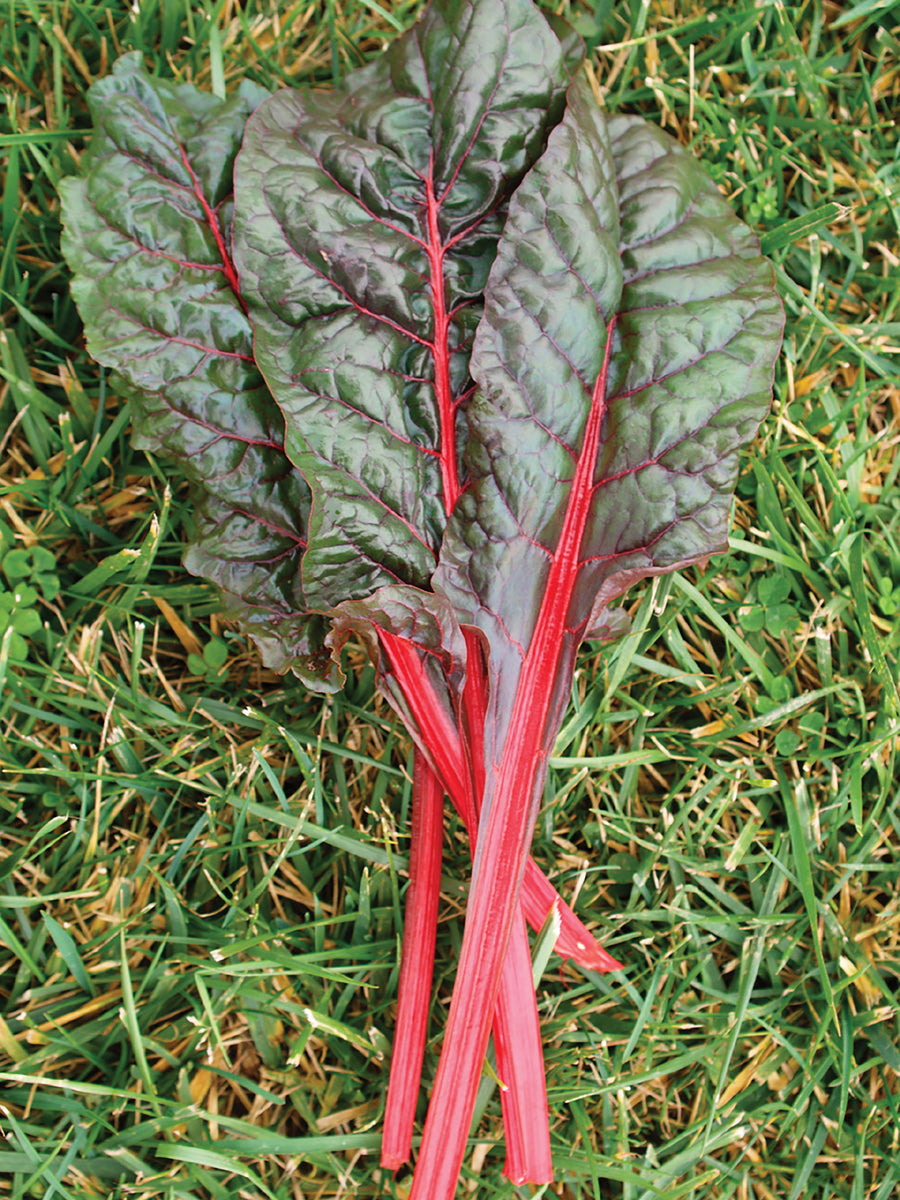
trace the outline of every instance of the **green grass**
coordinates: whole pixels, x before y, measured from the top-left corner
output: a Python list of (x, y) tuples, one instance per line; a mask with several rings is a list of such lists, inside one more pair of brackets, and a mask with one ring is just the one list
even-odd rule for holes
[[(601, 2), (560, 6), (588, 40), (595, 81), (609, 108), (640, 112), (692, 147), (773, 256), (789, 319), (772, 414), (741, 473), (730, 554), (697, 571), (633, 589), (633, 634), (599, 656), (583, 655), (534, 850), (627, 968), (622, 978), (587, 977), (552, 960), (539, 989), (559, 1181), (541, 1194), (578, 1199), (889, 1200), (900, 1193), (900, 820), (896, 763), (900, 634), (900, 172), (894, 116), (900, 108), (900, 20), (891, 3), (708, 6)], [(128, 446), (129, 411), (85, 354), (59, 251), (57, 181), (75, 169), (87, 135), (86, 86), (133, 46), (161, 71), (220, 89), (246, 74), (269, 86), (338, 78), (413, 20), (418, 4), (155, 0), (2, 0), (0, 30), (6, 108), (0, 120), (3, 187), (0, 263), (0, 570), (2, 772), (0, 876), (0, 1196), (270, 1198), (405, 1195), (405, 1185), (379, 1176), (377, 1152), (395, 1003), (409, 796), (408, 747), (361, 658), (344, 695), (325, 703), (261, 668), (245, 639), (217, 615), (216, 595), (179, 568), (187, 496), (176, 478)], [(455, 825), (449, 845), (428, 1073), (433, 1072), (459, 938), (467, 850)], [(489, 1094), (459, 1194), (523, 1196), (503, 1180), (499, 1104)]]

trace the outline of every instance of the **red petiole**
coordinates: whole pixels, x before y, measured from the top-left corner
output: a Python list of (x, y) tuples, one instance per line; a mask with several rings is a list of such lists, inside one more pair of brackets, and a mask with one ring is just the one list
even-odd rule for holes
[(514, 703), (501, 755), (487, 774), (484, 793), (485, 813), (481, 822), (459, 966), (444, 1042), (410, 1200), (425, 1200), (419, 1180), (428, 1180), (428, 1200), (452, 1200), (458, 1180), (494, 1007), (502, 979), (507, 949), (517, 919), (518, 899), (546, 772), (555, 730), (551, 715), (554, 682), (571, 670), (571, 639), (566, 620), (578, 573), (606, 399), (607, 374), (615, 325), (614, 316), (607, 327), (604, 361), (594, 387), (575, 474), (571, 484), (562, 526), (530, 644), (521, 663)]
[(395, 1171), (409, 1159), (418, 1087), (425, 1047), (435, 951), (440, 884), (443, 819), (443, 787), (426, 758), (417, 750), (414, 757), (409, 871), (410, 881), (407, 893), (402, 956), (398, 992), (398, 1008), (384, 1124), (381, 1165)]
[[(433, 765), (435, 775), (445, 787), (475, 847), (484, 778), (483, 734), (488, 685), (480, 644), (474, 631), (467, 631), (467, 675), (457, 727), (438, 698), (416, 645), (385, 630), (378, 630), (383, 652), (383, 673), (398, 686), (418, 737), (417, 772), (423, 760)], [(524, 920), (516, 918), (507, 955), (501, 966), (501, 978), (493, 1020), (498, 1074), (503, 1086), (501, 1100), (507, 1132), (507, 1175), (515, 1182), (548, 1182), (552, 1177), (545, 1082), (530, 956)], [(559, 896), (531, 858), (527, 861), (521, 911), (538, 930), (555, 904), (563, 923), (556, 950), (593, 970), (617, 970), (621, 965), (601, 947)], [(387, 1155), (382, 1165), (396, 1167), (396, 1145), (410, 1143), (415, 1094), (418, 1089), (422, 1058), (411, 1050), (412, 1027), (398, 1017), (388, 1103), (385, 1119)], [(420, 933), (423, 919), (414, 905), (427, 905), (429, 886), (435, 914), (440, 869), (426, 885), (419, 877), (419, 854), (410, 861), (411, 890), (404, 933), (404, 973), (406, 961), (420, 963), (419, 983), (425, 976), (422, 946), (433, 943), (434, 932)], [(400, 1011), (410, 1006), (403, 993), (408, 974), (401, 975)], [(420, 835), (414, 829), (412, 844), (418, 848)]]
[[(432, 762), (473, 844), (478, 834), (476, 812), (465, 751), (458, 730), (443, 707), (423, 664), (419, 650), (409, 641), (385, 630), (378, 632), (387, 663), (383, 671), (388, 685), (393, 680), (398, 686), (413, 723), (411, 730), (417, 745)], [(558, 893), (532, 858), (526, 861), (521, 898), (526, 921), (536, 931), (540, 930), (552, 908), (556, 905), (562, 924), (554, 949), (564, 959), (570, 958), (585, 969), (606, 972), (622, 969), (622, 965), (604, 950)]]

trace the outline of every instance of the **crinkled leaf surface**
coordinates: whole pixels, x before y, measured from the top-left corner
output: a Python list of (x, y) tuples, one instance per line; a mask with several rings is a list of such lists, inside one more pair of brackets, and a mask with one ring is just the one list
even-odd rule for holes
[(94, 85), (89, 95), (96, 128), (79, 177), (63, 182), (64, 251), (74, 271), (73, 289), (93, 356), (116, 371), (122, 389), (135, 401), (135, 444), (180, 462), (184, 474), (198, 486), (197, 534), (185, 560), (188, 568), (223, 587), (228, 608), (255, 634), (271, 666), (293, 665), (312, 687), (331, 687), (329, 657), (322, 649), (322, 620), (308, 617), (299, 574), (309, 512), (309, 488), (284, 454), (283, 420), (253, 360), (251, 328), (238, 289), (229, 249), (234, 160), (249, 115), (268, 93), (247, 81), (225, 102), (192, 87), (150, 78), (137, 52), (118, 59), (113, 74)]
[[(265, 94), (247, 84), (227, 105), (190, 87), (153, 79), (144, 72), (138, 53), (120, 58), (111, 76), (94, 86), (90, 95), (96, 127), (80, 178), (64, 181), (65, 250), (75, 273), (73, 286), (94, 356), (117, 371), (119, 387), (135, 401), (135, 443), (175, 461), (195, 486), (197, 531), (184, 559), (189, 569), (216, 582), (224, 591), (225, 608), (254, 637), (267, 664), (278, 670), (294, 669), (311, 688), (332, 690), (340, 675), (323, 640), (332, 622), (307, 610), (299, 573), (309, 509), (309, 488), (284, 454), (282, 416), (252, 361), (252, 335), (229, 258), (231, 166), (249, 113)], [(461, 689), (465, 651), (461, 632), (445, 599), (417, 593), (414, 604), (386, 589), (363, 604), (344, 606), (333, 625), (334, 660), (348, 629), (367, 637), (375, 661), (380, 653), (372, 634), (379, 627), (416, 645), (429, 699), (446, 707), (442, 719), (453, 724), (453, 691)], [(412, 730), (420, 732), (402, 693), (386, 675), (381, 683)], [(576, 926), (568, 941), (595, 946)]]
[(508, 195), (542, 151), (549, 131), (560, 117), (572, 59), (530, 0), (434, 0), (421, 21), (374, 63), (347, 76), (342, 88), (327, 94), (284, 92), (267, 101), (250, 120), (237, 171), (236, 260), (256, 331), (255, 355), (285, 415), (287, 452), (310, 482), (314, 498), (303, 570), (305, 592), (313, 606), (328, 609), (339, 599), (362, 599), (378, 587), (401, 582), (426, 587), (435, 567), (446, 519), (459, 497), (469, 350)]
[(575, 652), (589, 626), (595, 637), (609, 601), (639, 578), (695, 562), (724, 547), (738, 449), (752, 438), (769, 405), (774, 361), (780, 347), (782, 314), (770, 266), (759, 256), (757, 241), (736, 218), (691, 156), (639, 118), (614, 118), (607, 126), (585, 83), (572, 87), (566, 117), (551, 135), (546, 153), (515, 194), (488, 287), (470, 367), (480, 392), (470, 411), (470, 469), (473, 485), (452, 516), (434, 585), (451, 600), (460, 618), (482, 629), (489, 645), (491, 689), (485, 737), (486, 781), (475, 868), (457, 980), (412, 1199), (452, 1196), (466, 1140), (449, 1147), (445, 1129), (468, 1130), (509, 931), (552, 746), (570, 686)]
[(638, 579), (698, 561), (724, 548), (739, 449), (751, 440), (768, 408), (783, 319), (770, 265), (759, 253), (757, 240), (733, 213), (691, 154), (638, 117), (603, 118), (584, 83), (572, 87), (567, 117), (551, 137), (548, 151), (515, 195), (490, 284), (470, 368), (480, 388), (469, 412), (471, 488), (451, 522), (434, 586), (450, 598), (460, 618), (485, 630), (497, 680), (495, 728), (501, 736), (520, 672), (553, 587), (568, 662), (587, 631), (596, 637), (610, 618), (607, 605)]

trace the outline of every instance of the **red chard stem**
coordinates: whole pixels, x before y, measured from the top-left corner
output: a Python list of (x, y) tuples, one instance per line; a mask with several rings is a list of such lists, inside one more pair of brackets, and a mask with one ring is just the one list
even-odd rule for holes
[(398, 1006), (384, 1123), (381, 1164), (387, 1170), (396, 1170), (409, 1159), (412, 1135), (426, 1039), (436, 940), (442, 854), (443, 819), (443, 788), (427, 760), (417, 750), (414, 756), (410, 858), (402, 957), (398, 990)]

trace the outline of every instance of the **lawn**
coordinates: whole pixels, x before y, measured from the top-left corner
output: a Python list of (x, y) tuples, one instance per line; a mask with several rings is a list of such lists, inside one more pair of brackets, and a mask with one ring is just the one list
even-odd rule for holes
[[(900, 1194), (900, 702), (900, 151), (900, 12), (887, 1), (699, 5), (674, 0), (563, 2), (554, 6), (586, 39), (591, 77), (609, 111), (638, 112), (692, 149), (772, 259), (788, 319), (771, 414), (741, 467), (728, 555), (628, 592), (632, 633), (599, 654), (583, 654), (547, 788), (533, 851), (560, 891), (627, 969), (608, 977), (583, 972), (535, 948), (557, 1182), (518, 1190), (504, 1179), (499, 1097), (486, 1072), (459, 1195), (606, 1200), (887, 1200)], [(396, 1000), (408, 842), (411, 752), (361, 650), (350, 647), (345, 691), (325, 699), (264, 668), (248, 638), (220, 615), (216, 593), (180, 566), (192, 502), (174, 468), (130, 447), (131, 408), (87, 354), (60, 247), (58, 181), (76, 171), (90, 133), (86, 91), (125, 50), (140, 49), (151, 72), (222, 92), (248, 77), (269, 88), (334, 83), (413, 22), (420, 3), (139, 0), (8, 0), (0, 7), (2, 227), (0, 254), (0, 1068), (0, 1196), (307, 1200), (407, 1196), (409, 1172), (387, 1178), (377, 1163)], [(424, 1078), (433, 1078), (461, 935), (470, 852), (458, 822), (448, 819), (436, 986)]]

